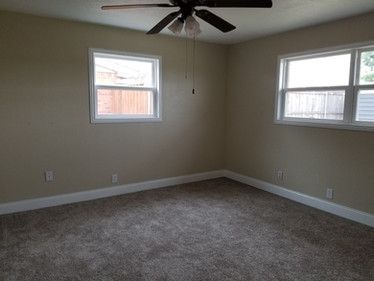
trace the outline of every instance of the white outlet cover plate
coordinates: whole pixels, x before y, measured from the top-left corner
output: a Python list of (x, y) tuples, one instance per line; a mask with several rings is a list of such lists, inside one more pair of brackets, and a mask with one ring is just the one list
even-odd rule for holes
[(54, 173), (53, 171), (45, 171), (45, 180), (46, 182), (50, 182), (54, 181), (55, 178)]
[(117, 174), (113, 174), (111, 178), (112, 183), (118, 183), (118, 175)]
[(326, 198), (331, 199), (333, 199), (334, 190), (331, 188), (327, 188), (326, 193)]

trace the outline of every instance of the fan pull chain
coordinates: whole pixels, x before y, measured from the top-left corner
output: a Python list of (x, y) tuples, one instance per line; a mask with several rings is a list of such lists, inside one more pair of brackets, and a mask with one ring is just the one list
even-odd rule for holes
[(196, 93), (195, 88), (195, 60), (196, 44), (196, 36), (194, 36), (193, 45), (193, 59), (192, 57), (193, 62), (192, 73), (192, 81), (193, 85), (192, 94), (195, 94)]
[(185, 79), (188, 79), (188, 37), (186, 37), (185, 44), (185, 52), (186, 50), (185, 55)]

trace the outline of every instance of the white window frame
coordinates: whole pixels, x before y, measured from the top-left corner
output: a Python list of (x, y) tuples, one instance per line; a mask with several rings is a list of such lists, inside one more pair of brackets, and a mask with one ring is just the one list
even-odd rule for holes
[[(366, 85), (359, 85), (360, 65), (360, 60), (362, 52), (374, 50), (374, 41), (340, 46), (330, 48), (318, 49), (304, 52), (289, 54), (278, 56), (277, 73), (277, 84), (275, 102), (274, 123), (277, 124), (314, 127), (355, 130), (374, 131), (374, 122), (368, 122), (356, 121), (357, 99), (359, 91), (367, 89), (374, 90), (374, 84)], [(293, 88), (286, 88), (287, 70), (288, 62), (303, 59), (316, 58), (334, 55), (348, 54), (351, 53), (351, 62), (350, 67), (349, 82), (348, 86), (317, 87)], [(337, 120), (298, 118), (284, 117), (285, 101), (285, 96), (287, 91), (322, 91), (324, 90), (345, 90), (346, 94), (345, 99), (343, 120)]]
[[(138, 122), (158, 122), (162, 121), (162, 93), (161, 89), (162, 73), (162, 58), (159, 56), (110, 50), (93, 48), (89, 48), (89, 70), (90, 92), (90, 117), (91, 123), (115, 123)], [(100, 54), (100, 56), (122, 59), (126, 59), (140, 61), (147, 61), (152, 62), (154, 68), (153, 71), (153, 81), (155, 81), (155, 87), (134, 87), (124, 86), (96, 85), (95, 80), (95, 64), (94, 62), (95, 54)], [(131, 114), (127, 115), (97, 115), (97, 88), (111, 88), (129, 90), (136, 90), (151, 91), (153, 94), (153, 115), (135, 115)]]

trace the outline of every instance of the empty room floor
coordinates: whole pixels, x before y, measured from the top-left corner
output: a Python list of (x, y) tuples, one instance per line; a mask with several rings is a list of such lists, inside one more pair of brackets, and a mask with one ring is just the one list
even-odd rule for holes
[(224, 178), (147, 191), (93, 201), (56, 207), (1, 217), (0, 264), (0, 280), (234, 280), (374, 280), (374, 229), (367, 227)]

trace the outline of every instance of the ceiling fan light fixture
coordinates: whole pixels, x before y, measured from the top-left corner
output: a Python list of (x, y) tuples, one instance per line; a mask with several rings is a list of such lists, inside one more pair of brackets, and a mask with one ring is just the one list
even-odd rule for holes
[(167, 28), (176, 35), (180, 35), (182, 31), (184, 24), (183, 20), (179, 18), (178, 18)]
[(196, 19), (192, 16), (188, 16), (186, 19), (185, 24), (185, 31), (187, 36), (191, 38), (197, 37), (201, 32), (200, 25)]

